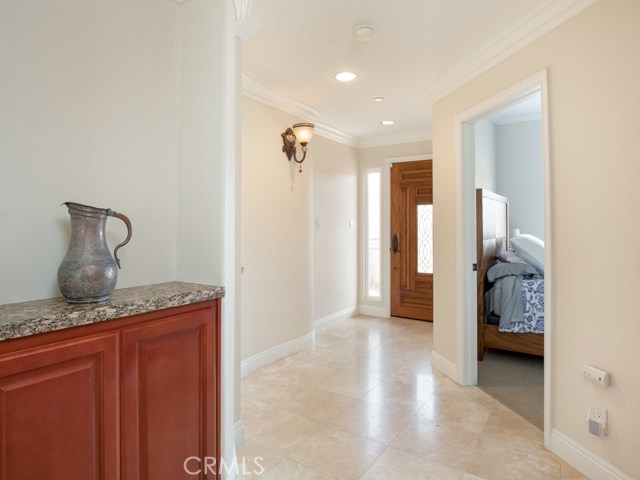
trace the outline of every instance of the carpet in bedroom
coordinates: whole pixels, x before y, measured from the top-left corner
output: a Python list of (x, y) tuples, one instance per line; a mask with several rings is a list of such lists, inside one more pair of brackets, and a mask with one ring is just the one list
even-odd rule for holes
[(544, 380), (544, 368), (543, 357), (490, 349), (485, 354), (484, 360), (478, 363), (478, 387), (494, 398), (520, 415), (538, 428), (543, 430)]

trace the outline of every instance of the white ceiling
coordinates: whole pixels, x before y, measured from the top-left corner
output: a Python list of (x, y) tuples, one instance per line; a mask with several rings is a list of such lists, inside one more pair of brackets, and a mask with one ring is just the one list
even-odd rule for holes
[[(245, 34), (243, 54), (244, 90), (247, 95), (273, 105), (317, 124), (318, 133), (355, 146), (370, 146), (431, 138), (431, 104), (435, 101), (594, 2), (595, 0), (254, 0), (245, 14), (244, 25), (250, 25), (251, 35)], [(364, 23), (373, 25), (375, 31), (369, 42), (359, 42), (352, 29)], [(332, 75), (343, 70), (355, 71), (360, 77), (348, 84), (337, 82)], [(394, 126), (382, 126), (380, 122), (388, 119), (396, 121)], [(381, 104), (372, 101), (377, 95), (386, 98)]]

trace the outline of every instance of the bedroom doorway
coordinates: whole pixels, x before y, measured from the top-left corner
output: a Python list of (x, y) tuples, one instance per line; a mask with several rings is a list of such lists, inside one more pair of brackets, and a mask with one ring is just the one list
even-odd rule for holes
[[(547, 102), (547, 71), (545, 70), (517, 84), (462, 113), (456, 117), (456, 129), (458, 141), (459, 186), (462, 215), (462, 222), (458, 239), (460, 264), (458, 272), (461, 280), (458, 292), (459, 314), (457, 318), (458, 344), (458, 375), (460, 383), (467, 385), (476, 385), (478, 378), (478, 366), (477, 279), (476, 272), (471, 268), (476, 260), (476, 216), (475, 205), (476, 175), (487, 175), (487, 171), (482, 171), (483, 166), (476, 157), (479, 153), (476, 149), (476, 127), (499, 112), (519, 103), (535, 94), (539, 94), (542, 165), (543, 200), (541, 205), (543, 229), (542, 235), (547, 247), (544, 252), (545, 263), (549, 265), (551, 238), (550, 223), (549, 156)], [(545, 273), (544, 344), (544, 369), (543, 420), (545, 445), (549, 445), (550, 433), (550, 377), (549, 372), (551, 363), (550, 340), (552, 334), (551, 303), (551, 268)], [(515, 224), (511, 228), (519, 228)]]

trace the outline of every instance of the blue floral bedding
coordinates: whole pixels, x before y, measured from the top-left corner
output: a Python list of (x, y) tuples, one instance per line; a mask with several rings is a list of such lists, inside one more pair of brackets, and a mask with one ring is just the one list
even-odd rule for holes
[(522, 321), (514, 321), (506, 323), (502, 320), (498, 330), (502, 332), (521, 333), (531, 333), (544, 334), (544, 278), (523, 278), (521, 282), (521, 297), (523, 309), (523, 317)]

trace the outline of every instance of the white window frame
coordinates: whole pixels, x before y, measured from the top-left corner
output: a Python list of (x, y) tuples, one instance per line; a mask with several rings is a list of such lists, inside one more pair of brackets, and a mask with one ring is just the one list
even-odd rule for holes
[[(379, 302), (382, 300), (383, 293), (382, 256), (382, 213), (383, 199), (382, 168), (378, 167), (373, 167), (364, 169), (364, 229), (363, 234), (364, 256), (364, 296), (365, 300)], [(369, 196), (369, 174), (377, 173), (379, 177), (379, 203), (378, 207), (379, 221), (379, 238), (380, 246), (378, 255), (380, 268), (379, 276), (378, 280), (380, 284), (380, 295), (370, 295), (369, 288), (369, 275), (370, 255), (369, 246), (370, 242), (369, 231), (369, 209), (370, 205)]]

